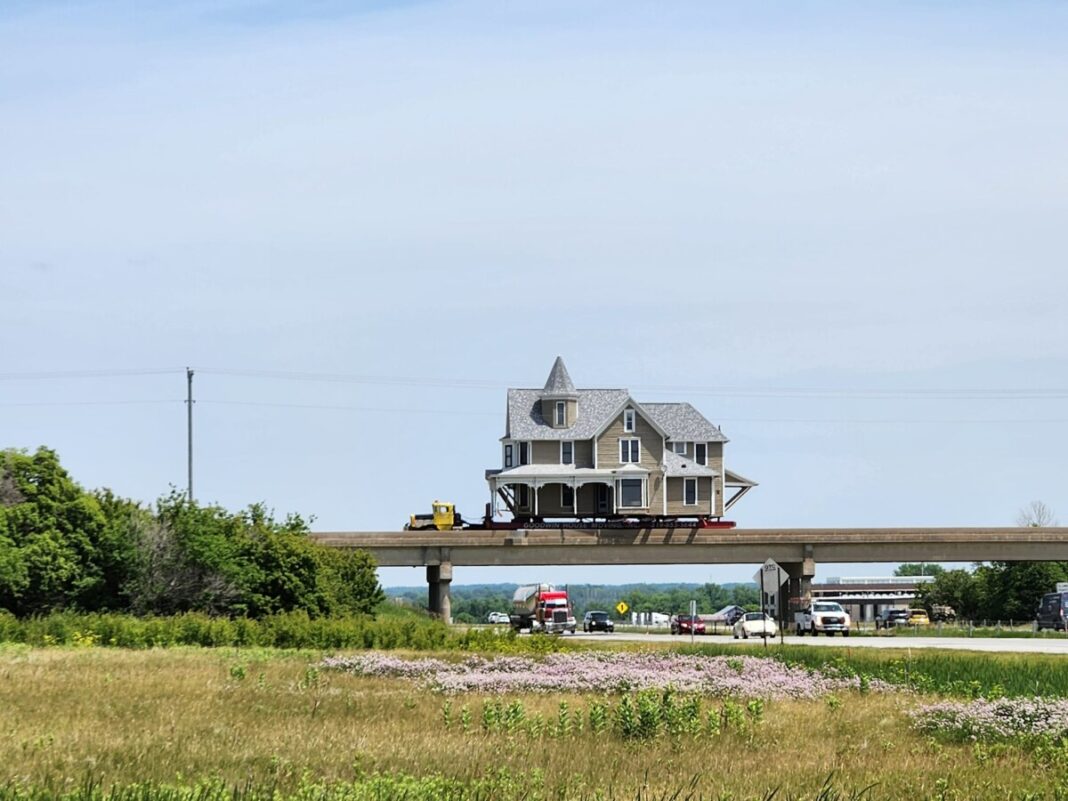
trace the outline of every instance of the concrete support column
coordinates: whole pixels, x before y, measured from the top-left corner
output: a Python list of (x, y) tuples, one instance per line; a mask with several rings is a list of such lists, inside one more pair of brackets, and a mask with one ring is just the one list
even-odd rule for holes
[(797, 562), (788, 562), (781, 565), (790, 577), (784, 586), (780, 598), (779, 613), (784, 625), (791, 631), (794, 621), (794, 613), (808, 606), (811, 602), (811, 585), (815, 572), (815, 562), (811, 554), (811, 547), (806, 547), (804, 560)]
[(443, 562), (438, 565), (427, 565), (428, 596), (428, 610), (433, 614), (438, 616), (448, 625), (452, 624), (451, 611), (451, 598), (452, 564), (448, 562)]

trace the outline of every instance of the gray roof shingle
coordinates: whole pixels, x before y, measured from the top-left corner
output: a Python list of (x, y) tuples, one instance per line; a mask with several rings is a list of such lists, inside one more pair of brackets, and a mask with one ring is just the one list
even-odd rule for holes
[(719, 428), (711, 423), (689, 403), (642, 403), (642, 407), (668, 435), (673, 440), (704, 442), (724, 442), (728, 441)]
[(554, 363), (543, 390), (546, 397), (575, 397), (577, 393), (574, 385), (563, 362), (562, 357), (558, 356)]
[(617, 410), (630, 395), (626, 390), (575, 390), (578, 401), (578, 410), (576, 422), (570, 428), (554, 428), (542, 417), (540, 400), (546, 392), (536, 389), (508, 389), (508, 419), (505, 438), (535, 440), (579, 440), (592, 438)]

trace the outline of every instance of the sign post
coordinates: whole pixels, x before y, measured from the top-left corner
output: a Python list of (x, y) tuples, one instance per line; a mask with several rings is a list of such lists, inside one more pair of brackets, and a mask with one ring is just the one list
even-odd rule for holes
[(696, 610), (697, 608), (696, 600), (690, 600), (690, 617), (691, 639), (691, 644), (694, 644), (695, 640)]
[[(781, 588), (789, 579), (789, 574), (778, 565), (773, 559), (769, 558), (754, 575), (754, 581), (758, 583), (761, 589), (761, 612), (767, 616), (767, 606), (766, 587), (774, 588), (777, 597)], [(781, 643), (783, 640), (783, 621), (779, 620)], [(767, 639), (765, 636), (764, 641), (765, 647), (767, 647)], [(773, 619), (779, 617), (775, 615)]]

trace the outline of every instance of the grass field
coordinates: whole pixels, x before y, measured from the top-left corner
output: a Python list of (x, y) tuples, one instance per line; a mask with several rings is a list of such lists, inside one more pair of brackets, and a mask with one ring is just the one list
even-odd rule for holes
[[(258, 792), (314, 798), (671, 798), (760, 799), (779, 787), (777, 798), (815, 798), (828, 780), (848, 797), (866, 787), (870, 799), (1052, 799), (1064, 767), (1058, 758), (1017, 747), (958, 744), (932, 739), (912, 731), (905, 713), (920, 697), (909, 693), (840, 693), (828, 699), (768, 701), (757, 716), (713, 733), (628, 742), (606, 733), (546, 730), (483, 733), (480, 721), (486, 698), (476, 693), (450, 699), (452, 723), (446, 729), (443, 697), (402, 679), (364, 677), (318, 669), (321, 653), (247, 649), (136, 649), (8, 647), (0, 652), (0, 785), (9, 798), (20, 788), (43, 800), (67, 792), (143, 783), (191, 787), (216, 780), (221, 788), (243, 787), (250, 798)], [(561, 694), (504, 696), (499, 703), (522, 702), (526, 715), (556, 720)], [(600, 696), (569, 696), (572, 710), (582, 710)], [(472, 717), (465, 731), (460, 719), (463, 706)]]

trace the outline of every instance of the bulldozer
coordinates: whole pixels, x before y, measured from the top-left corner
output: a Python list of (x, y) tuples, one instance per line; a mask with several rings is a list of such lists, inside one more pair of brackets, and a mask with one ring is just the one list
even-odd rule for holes
[(463, 521), (460, 514), (456, 512), (454, 503), (435, 500), (432, 505), (432, 514), (412, 514), (409, 521), (405, 526), (405, 530), (436, 530), (443, 531), (459, 529), (463, 528)]

